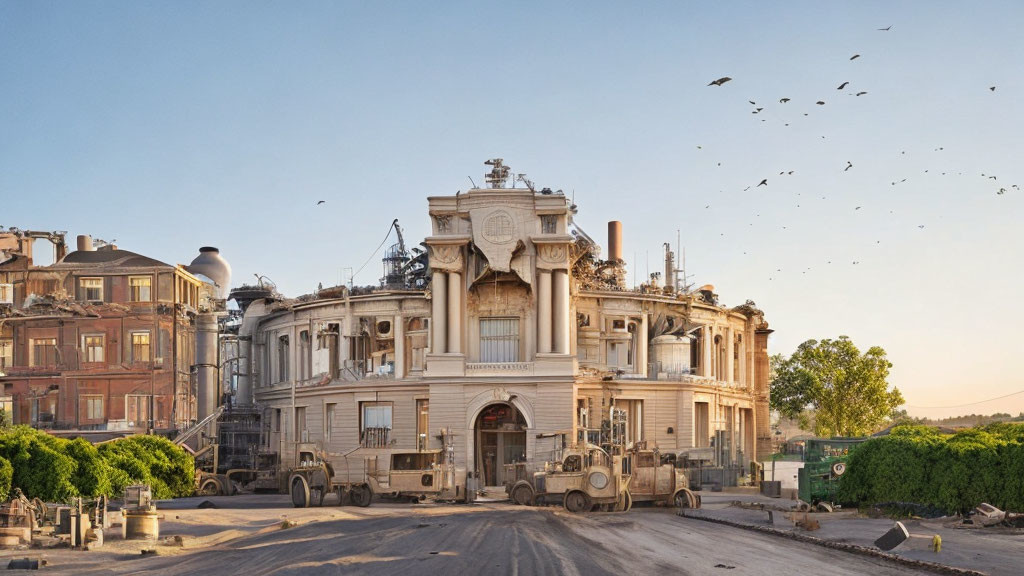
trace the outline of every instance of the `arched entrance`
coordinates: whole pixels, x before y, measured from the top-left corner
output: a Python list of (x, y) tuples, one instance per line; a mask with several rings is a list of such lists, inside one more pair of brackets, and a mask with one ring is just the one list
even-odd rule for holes
[(475, 469), (480, 472), (483, 486), (500, 486), (504, 484), (506, 473), (504, 465), (526, 460), (526, 421), (517, 408), (509, 403), (494, 403), (483, 408), (474, 424), (476, 453), (475, 457), (476, 463)]

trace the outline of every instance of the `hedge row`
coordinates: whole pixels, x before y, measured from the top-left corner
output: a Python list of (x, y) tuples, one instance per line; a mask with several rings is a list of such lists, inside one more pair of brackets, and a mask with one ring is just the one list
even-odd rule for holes
[(67, 502), (74, 497), (121, 496), (125, 487), (135, 483), (150, 484), (154, 497), (163, 499), (190, 495), (193, 489), (194, 465), (192, 457), (167, 439), (155, 436), (132, 436), (96, 446), (82, 439), (66, 440), (23, 425), (0, 430), (0, 499), (7, 499), (13, 487), (19, 488), (30, 498), (36, 497), (49, 502)]
[(841, 477), (838, 497), (841, 502), (868, 505), (883, 502), (911, 502), (934, 506), (949, 512), (966, 512), (984, 501), (1005, 510), (1024, 511), (1024, 424), (998, 423), (946, 435), (926, 426), (901, 426), (894, 428), (888, 436), (868, 440), (851, 453), (846, 474)]

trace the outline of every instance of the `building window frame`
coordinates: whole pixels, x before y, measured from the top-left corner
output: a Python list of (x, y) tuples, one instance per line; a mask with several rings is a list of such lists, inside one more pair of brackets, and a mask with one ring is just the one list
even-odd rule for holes
[[(136, 363), (148, 362), (152, 361), (152, 335), (150, 330), (136, 330), (129, 333), (130, 344), (131, 362)], [(145, 342), (141, 342), (143, 335), (145, 338)]]
[(394, 403), (389, 401), (365, 401), (359, 403), (360, 437), (360, 444), (364, 447), (387, 447), (390, 443), (390, 433), (393, 427), (393, 411)]
[(86, 420), (105, 420), (104, 402), (104, 398), (102, 394), (82, 394), (79, 401), (84, 403), (85, 413)]
[(152, 287), (153, 279), (151, 275), (146, 275), (142, 276), (128, 276), (129, 290), (129, 300), (132, 302), (152, 302)]
[(56, 366), (57, 337), (48, 337), (44, 338), (29, 338), (30, 365), (36, 367)]
[(415, 399), (417, 430), (416, 442), (417, 450), (427, 450), (429, 446), (429, 399), (423, 398)]
[(10, 367), (14, 365), (14, 340), (10, 338), (0, 339), (0, 370)]
[(0, 304), (4, 304), (13, 305), (14, 301), (14, 285), (11, 283), (0, 283)]
[(496, 316), (494, 317), (483, 317), (479, 319), (479, 335), (480, 363), (504, 363), (519, 362), (521, 357), (520, 346), (520, 317)]
[(82, 363), (102, 363), (106, 361), (105, 339), (105, 334), (101, 333), (83, 333), (81, 336), (81, 343)]
[(104, 281), (103, 277), (79, 277), (79, 284), (80, 292), (82, 301), (95, 302), (102, 302), (104, 299)]

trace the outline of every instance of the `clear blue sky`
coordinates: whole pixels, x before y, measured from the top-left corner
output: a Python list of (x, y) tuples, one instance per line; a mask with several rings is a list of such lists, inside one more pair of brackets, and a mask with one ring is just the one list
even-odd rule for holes
[[(954, 406), (1024, 390), (1020, 371), (1024, 244), (1020, 231), (1024, 195), (1022, 175), (1024, 7), (1020, 2), (555, 3), (44, 2), (6, 0), (0, 9), (0, 225), (91, 234), (164, 261), (188, 263), (201, 245), (217, 245), (234, 267), (236, 284), (266, 274), (289, 296), (337, 283), (344, 267), (359, 268), (397, 217), (413, 242), (427, 234), (426, 197), (469, 188), (468, 174), (481, 183), (485, 158), (498, 157), (539, 184), (575, 194), (581, 227), (603, 242), (606, 220), (623, 220), (626, 255), (639, 275), (661, 269), (662, 247), (680, 229), (694, 283), (712, 283), (730, 306), (753, 298), (776, 329), (771, 351), (789, 353), (803, 340), (850, 335), (860, 347), (883, 346), (895, 365), (890, 381), (902, 389), (912, 415), (1024, 410), (1024, 394), (973, 406)], [(374, 283), (382, 271), (376, 259), (355, 280)], [(723, 75), (734, 79), (720, 87), (706, 85)]]

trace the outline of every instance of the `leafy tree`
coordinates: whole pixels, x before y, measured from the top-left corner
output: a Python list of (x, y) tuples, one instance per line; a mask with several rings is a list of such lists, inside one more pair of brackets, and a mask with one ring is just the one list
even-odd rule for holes
[(807, 410), (814, 410), (813, 432), (819, 436), (862, 436), (871, 432), (893, 415), (904, 400), (897, 388), (890, 390), (887, 378), (892, 364), (887, 360), (885, 351), (879, 347), (871, 347), (863, 355), (848, 337), (842, 335), (837, 339), (809, 340), (800, 345), (789, 359), (779, 354), (771, 358), (771, 407), (787, 417), (797, 419), (801, 424), (808, 423)]

